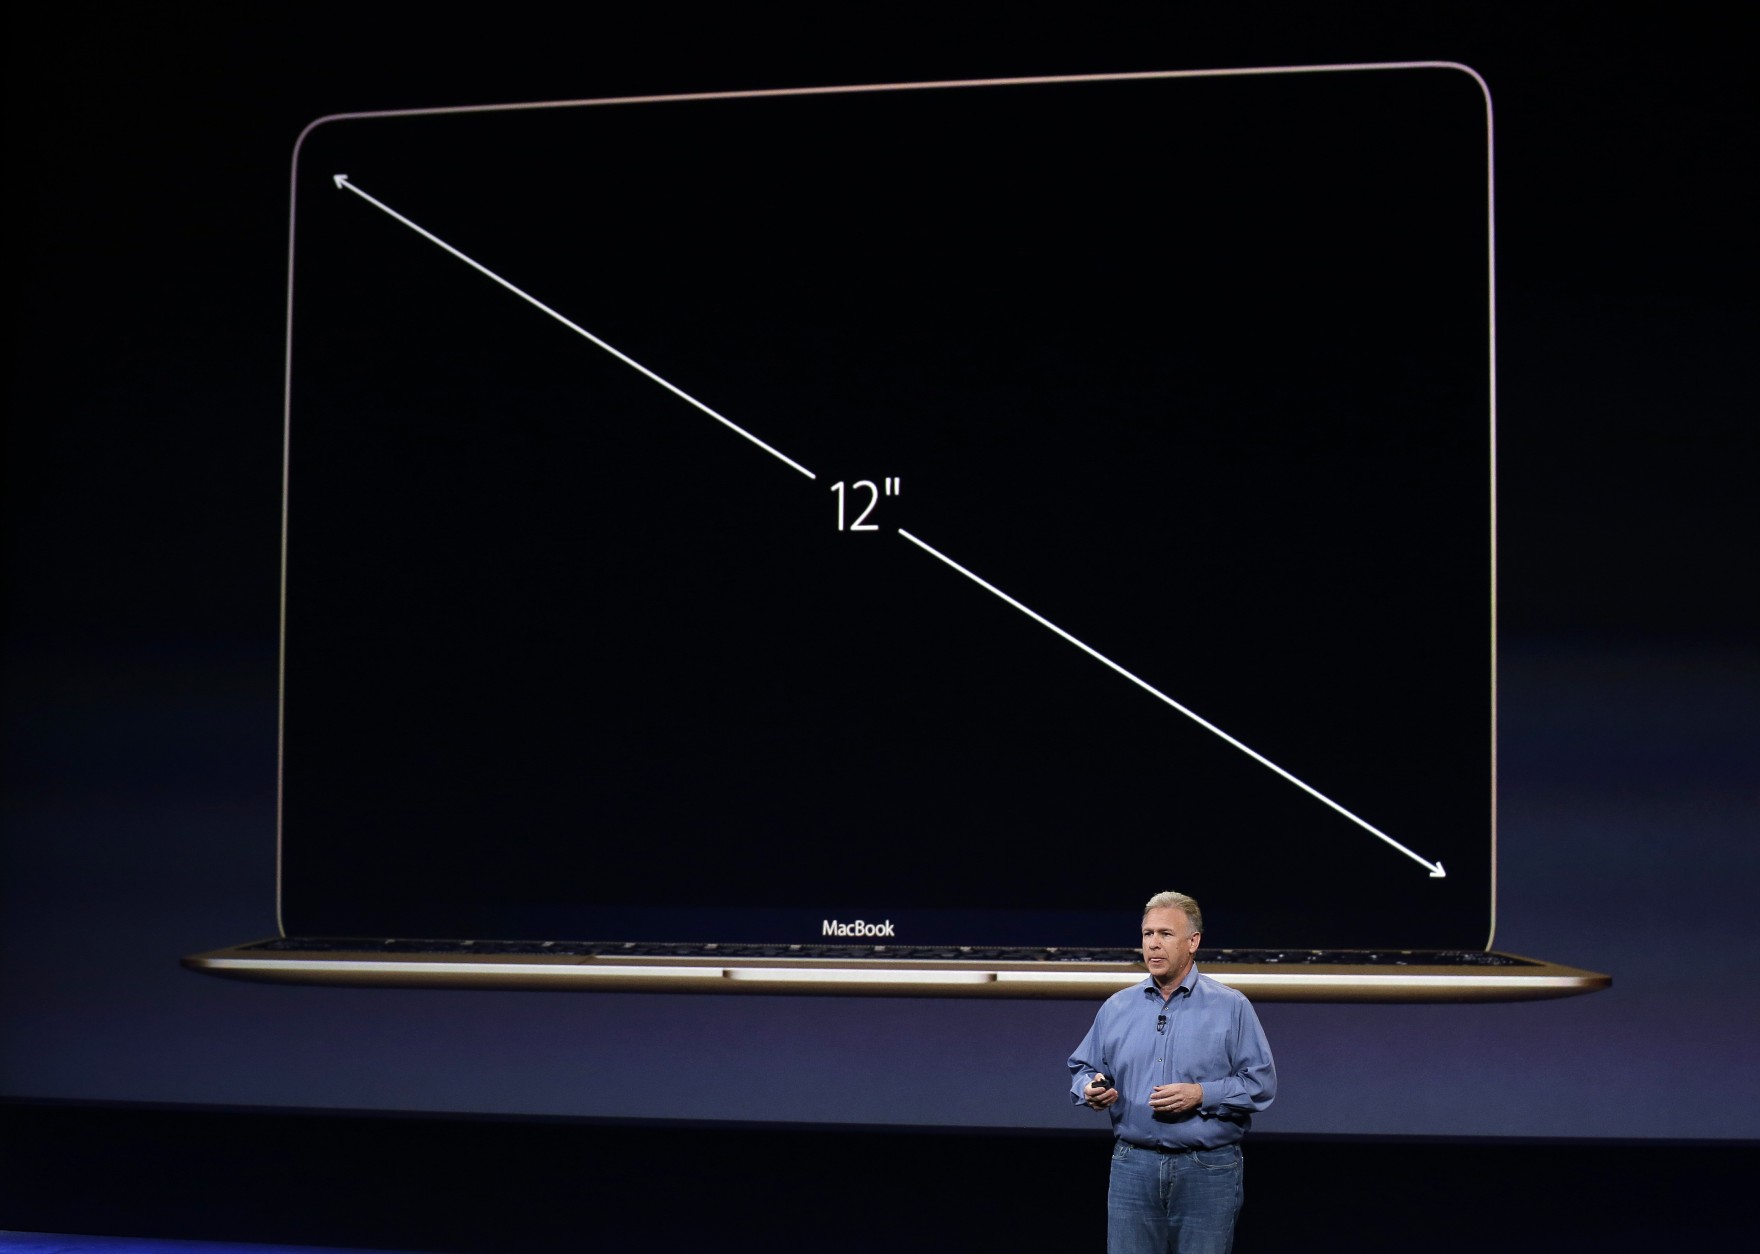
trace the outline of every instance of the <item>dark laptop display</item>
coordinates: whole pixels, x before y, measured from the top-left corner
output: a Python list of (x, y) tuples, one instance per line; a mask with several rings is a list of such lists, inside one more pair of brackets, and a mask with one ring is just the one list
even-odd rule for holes
[(294, 166), (287, 430), (280, 915), (287, 936), (542, 942), (994, 948), (1128, 946), (1136, 901), (1165, 886), (1194, 892), (1214, 919), (1206, 948), (1485, 950), (1494, 931), (1493, 335), (1489, 108), (1481, 82), (1460, 67), (1413, 66), (927, 86), (343, 116), (308, 129)]

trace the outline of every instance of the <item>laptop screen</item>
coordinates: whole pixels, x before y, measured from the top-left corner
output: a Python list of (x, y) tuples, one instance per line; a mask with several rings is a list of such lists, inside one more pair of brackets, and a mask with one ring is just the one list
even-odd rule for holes
[(1217, 920), (1206, 946), (1484, 946), (1492, 919), (1492, 313), (1486, 97), (1470, 73), (1435, 66), (915, 87), (339, 117), (310, 128), (295, 156), (284, 593), (281, 906), (289, 934), (992, 945), (1130, 944), (1119, 911), (1159, 887), (1193, 892)]

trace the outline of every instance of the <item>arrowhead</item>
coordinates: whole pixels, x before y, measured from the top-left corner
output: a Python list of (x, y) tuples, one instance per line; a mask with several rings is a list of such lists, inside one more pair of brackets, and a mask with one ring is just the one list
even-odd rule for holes
[(346, 186), (347, 174), (335, 174), (333, 178), (335, 185), (339, 190)]
[(1430, 878), (1446, 878), (1446, 873), (1444, 869), (1443, 864), (1439, 861), (1430, 872)]

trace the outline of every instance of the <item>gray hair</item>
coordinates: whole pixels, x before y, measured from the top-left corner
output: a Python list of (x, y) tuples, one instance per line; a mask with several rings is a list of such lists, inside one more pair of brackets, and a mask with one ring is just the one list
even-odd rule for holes
[(1203, 923), (1201, 910), (1195, 899), (1185, 894), (1172, 891), (1164, 891), (1153, 895), (1145, 904), (1143, 910), (1144, 916), (1156, 909), (1172, 908), (1181, 910), (1187, 915), (1193, 932), (1203, 932)]

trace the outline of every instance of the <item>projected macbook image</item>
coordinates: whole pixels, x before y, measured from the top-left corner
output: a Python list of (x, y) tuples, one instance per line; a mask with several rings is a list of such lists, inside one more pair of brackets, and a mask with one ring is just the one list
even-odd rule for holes
[(286, 415), (277, 935), (183, 959), (193, 970), (248, 979), (393, 985), (1098, 998), (1140, 979), (1135, 903), (1170, 886), (1204, 901), (1203, 971), (1262, 1000), (1510, 1000), (1587, 993), (1609, 977), (1496, 951), (1493, 167), (1489, 95), (1464, 66), (1412, 64), (905, 85), (409, 111), (321, 118), (299, 138), (293, 165)]

